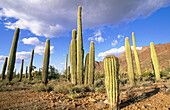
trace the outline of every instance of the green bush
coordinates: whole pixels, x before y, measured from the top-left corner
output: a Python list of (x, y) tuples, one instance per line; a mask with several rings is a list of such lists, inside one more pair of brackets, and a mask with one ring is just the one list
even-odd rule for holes
[(104, 78), (104, 73), (100, 72), (98, 72), (94, 74), (94, 79), (97, 80), (101, 78)]
[(154, 77), (154, 75), (150, 70), (149, 72), (145, 71), (143, 72), (142, 73), (142, 77)]
[(48, 92), (53, 90), (54, 89), (50, 86), (49, 85), (45, 86), (44, 84), (40, 83), (41, 84), (36, 84), (32, 87), (32, 91), (35, 92), (46, 92), (47, 91)]
[(70, 92), (71, 90), (72, 85), (70, 84), (64, 84), (62, 85), (58, 85), (54, 87), (54, 92), (59, 93), (61, 93), (66, 94)]

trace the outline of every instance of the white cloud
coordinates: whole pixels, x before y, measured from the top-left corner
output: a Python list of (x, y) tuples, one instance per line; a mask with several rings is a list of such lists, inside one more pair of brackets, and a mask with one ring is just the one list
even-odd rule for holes
[(113, 40), (112, 45), (113, 46), (117, 46), (115, 45), (119, 42), (117, 40)]
[[(104, 52), (100, 52), (98, 55), (99, 58), (100, 56), (103, 60), (105, 56), (110, 55), (114, 55), (118, 56), (124, 52), (125, 52), (125, 46), (121, 46), (120, 48), (113, 48), (109, 50)], [(137, 50), (141, 50), (143, 48), (141, 47), (136, 47)], [(133, 46), (131, 46), (132, 51), (133, 50)]]
[[(37, 37), (29, 37), (31, 38), (26, 38), (22, 39), (22, 41), (24, 44), (33, 45), (35, 46), (35, 50), (34, 48), (35, 53), (38, 53), (39, 55), (43, 55), (45, 48), (45, 43), (40, 41)], [(54, 53), (54, 46), (50, 46), (50, 53)]]
[(4, 60), (6, 56), (0, 56), (0, 62), (4, 62)]
[(5, 24), (6, 27), (10, 29), (15, 29), (13, 28), (19, 27), (22, 29), (29, 30), (34, 34), (38, 36), (52, 37), (56, 37), (60, 35), (65, 31), (71, 29), (76, 28), (77, 11), (77, 7), (82, 4), (83, 10), (82, 16), (83, 18), (83, 23), (85, 28), (92, 28), (98, 26), (106, 25), (108, 24), (113, 26), (118, 24), (122, 22), (129, 22), (141, 17), (145, 18), (154, 12), (162, 7), (165, 7), (169, 5), (169, 0), (130, 0), (127, 4), (127, 0), (106, 0), (108, 1), (102, 0), (87, 0), (83, 1), (71, 0), (42, 0), (28, 0), (16, 0), (4, 0), (0, 0), (0, 19), (3, 15), (3, 17), (10, 18), (14, 18), (17, 20), (10, 22), (7, 20)]
[(90, 41), (94, 40), (98, 42), (98, 43), (103, 42), (104, 42), (104, 38), (102, 36), (101, 31), (98, 31), (94, 33), (94, 37), (89, 37), (88, 40), (92, 40)]

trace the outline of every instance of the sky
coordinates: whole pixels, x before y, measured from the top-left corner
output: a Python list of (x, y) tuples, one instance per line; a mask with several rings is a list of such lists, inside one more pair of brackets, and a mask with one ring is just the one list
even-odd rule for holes
[(17, 51), (16, 56), (16, 62), (15, 67), (19, 73), (22, 59), (24, 59), (24, 68), (29, 65), (31, 54), (32, 49), (36, 50), (35, 51), (33, 62), (33, 65), (38, 68), (42, 68), (43, 62), (43, 56), (45, 45), (46, 39), (50, 39), (50, 48), (51, 52), (50, 57), (50, 64), (61, 72), (63, 72), (65, 68), (65, 59), (67, 52), (69, 55), (69, 48), (72, 37), (71, 33), (73, 29), (77, 29), (77, 16), (78, 6), (82, 5), (82, 28), (83, 46), (85, 53), (84, 52), (84, 58), (89, 51), (90, 47), (90, 42), (93, 41), (95, 42), (95, 61), (103, 61), (103, 58), (107, 55), (114, 55), (118, 56), (125, 51), (125, 38), (129, 36), (130, 45), (133, 46), (132, 39), (132, 32), (135, 32), (135, 37), (137, 49), (140, 50), (144, 46), (149, 46), (150, 42), (154, 42), (155, 45), (169, 43), (170, 41), (170, 0), (131, 0), (127, 2), (127, 0), (69, 0), (4, 0), (0, 0), (0, 68), (1, 72), (3, 64), (5, 57), (9, 55), (14, 33), (17, 27), (21, 28), (20, 32)]

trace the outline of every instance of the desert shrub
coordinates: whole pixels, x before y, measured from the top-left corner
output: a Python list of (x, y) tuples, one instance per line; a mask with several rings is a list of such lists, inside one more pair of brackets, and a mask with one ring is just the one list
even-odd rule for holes
[(72, 85), (70, 84), (61, 84), (63, 85), (58, 85), (54, 87), (54, 92), (59, 93), (61, 93), (66, 94), (70, 92), (71, 90)]
[(53, 88), (52, 87), (48, 85), (46, 86), (42, 83), (38, 84), (36, 84), (32, 87), (32, 91), (35, 92), (46, 92), (47, 91), (48, 92), (53, 90)]
[(95, 87), (94, 91), (96, 92), (103, 93), (105, 92), (105, 87), (106, 86), (102, 85), (99, 87)]
[(144, 71), (143, 73), (142, 71), (142, 77), (153, 77), (154, 75), (151, 71), (147, 72), (148, 71)]
[(101, 78), (104, 78), (104, 73), (100, 72), (98, 72), (94, 74), (94, 79), (97, 80)]
[(95, 87), (99, 87), (103, 85), (104, 85), (104, 78), (100, 79), (99, 79), (94, 82), (94, 89)]
[(84, 92), (88, 92), (92, 91), (90, 87), (91, 86), (85, 85), (77, 85), (71, 88), (71, 92), (76, 93)]
[(168, 76), (170, 72), (170, 68), (169, 68), (165, 69), (165, 70), (160, 72), (161, 77), (167, 77)]

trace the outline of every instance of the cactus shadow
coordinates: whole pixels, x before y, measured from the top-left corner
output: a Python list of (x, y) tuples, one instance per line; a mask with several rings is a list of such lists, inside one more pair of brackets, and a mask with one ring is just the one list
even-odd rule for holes
[(141, 95), (137, 97), (134, 97), (134, 96), (127, 100), (120, 103), (120, 109), (130, 105), (131, 104), (137, 103), (138, 102), (143, 101), (152, 96), (156, 94), (160, 91), (160, 88), (156, 88), (152, 91), (144, 93)]

